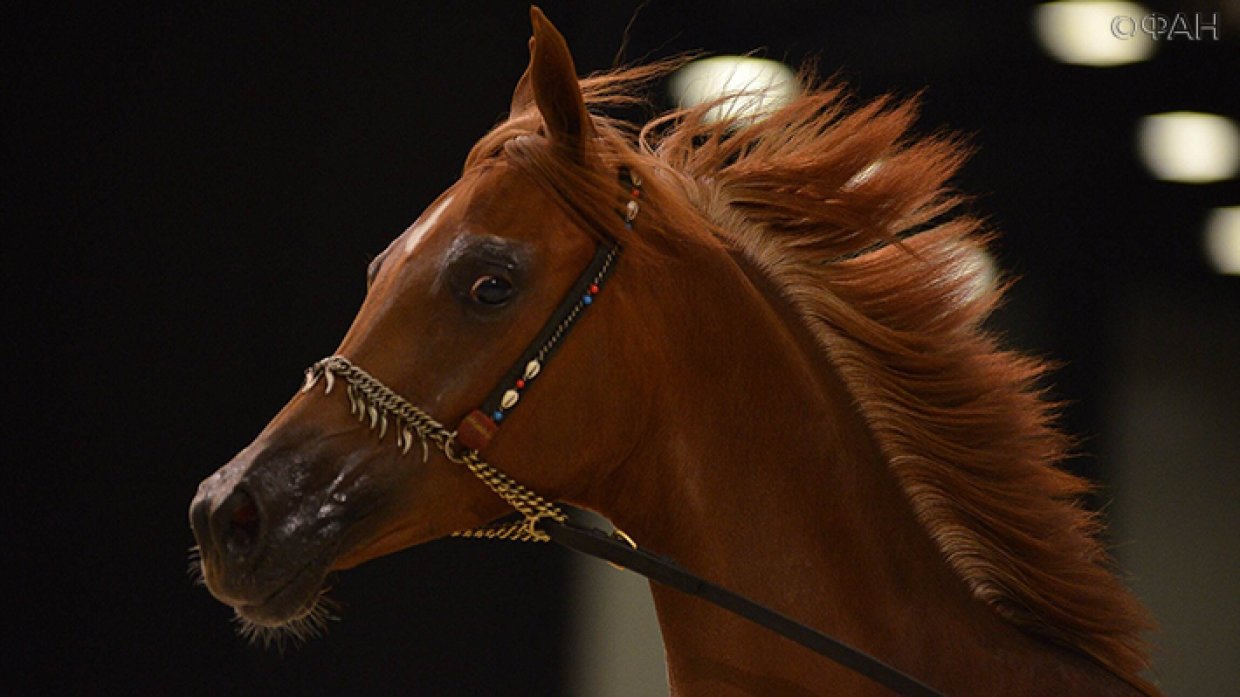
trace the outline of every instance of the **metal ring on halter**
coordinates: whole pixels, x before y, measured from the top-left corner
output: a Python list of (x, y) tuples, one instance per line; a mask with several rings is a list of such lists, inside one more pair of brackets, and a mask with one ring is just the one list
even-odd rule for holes
[[(619, 528), (615, 528), (610, 534), (611, 537), (625, 543), (635, 550), (638, 549), (638, 545), (632, 537)], [(625, 571), (626, 567), (616, 563), (608, 561), (607, 563), (617, 570)]]
[[(465, 455), (459, 455), (455, 452), (457, 431), (451, 431), (441, 444), (441, 448), (446, 458), (450, 461), (457, 464), (463, 464), (465, 461)], [(468, 449), (466, 453), (470, 452)]]

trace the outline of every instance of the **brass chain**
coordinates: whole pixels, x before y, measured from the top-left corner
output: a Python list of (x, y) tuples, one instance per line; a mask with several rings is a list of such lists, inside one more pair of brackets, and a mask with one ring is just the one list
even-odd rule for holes
[(538, 521), (547, 518), (563, 523), (568, 519), (561, 509), (525, 487), (482, 459), (477, 452), (471, 450), (457, 460), (463, 464), (494, 492), (523, 516), (523, 520), (517, 523), (500, 525), (455, 532), (453, 536), (462, 537), (544, 542), (549, 541), (549, 537), (537, 527)]
[(337, 375), (348, 384), (347, 394), (351, 413), (364, 423), (368, 420), (370, 429), (379, 431), (380, 441), (385, 436), (391, 418), (398, 446), (407, 454), (415, 434), (421, 442), (424, 461), (429, 457), (427, 442), (433, 443), (452, 462), (463, 465), (490, 489), (523, 517), (522, 521), (454, 532), (455, 537), (541, 542), (549, 541), (549, 537), (536, 526), (541, 519), (549, 519), (564, 523), (568, 518), (560, 508), (525, 487), (482, 459), (477, 451), (456, 452), (456, 432), (448, 429), (428, 414), (410, 403), (371, 375), (342, 356), (335, 355), (322, 359), (307, 369), (302, 392), (309, 392), (321, 378), (326, 382), (325, 392), (330, 393)]

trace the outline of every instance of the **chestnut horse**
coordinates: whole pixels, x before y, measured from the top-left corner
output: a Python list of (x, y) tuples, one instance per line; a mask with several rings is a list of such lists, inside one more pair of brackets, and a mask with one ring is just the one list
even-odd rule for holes
[[(527, 522), (502, 534), (541, 539), (536, 520), (557, 515), (554, 500), (597, 511), (653, 551), (708, 579), (843, 639), (950, 695), (1159, 694), (1144, 678), (1146, 614), (1109, 569), (1096, 518), (1076, 502), (1089, 485), (1055, 466), (1069, 446), (1038, 386), (1045, 366), (1004, 348), (981, 324), (1002, 293), (984, 261), (988, 233), (945, 184), (963, 162), (962, 146), (954, 137), (911, 138), (916, 106), (888, 98), (855, 106), (840, 88), (804, 79), (800, 96), (760, 121), (710, 121), (704, 107), (674, 112), (637, 128), (606, 116), (675, 63), (623, 69), (579, 81), (562, 35), (535, 8), (530, 65), (514, 91), (510, 115), (472, 149), (460, 179), (369, 266), (367, 298), (334, 356), (312, 367), (307, 384), (244, 451), (202, 483), (190, 510), (206, 587), (251, 628), (313, 629), (327, 573), (489, 522), (518, 507)], [(884, 688), (768, 631), (695, 598), (652, 584), (674, 694), (887, 694)]]

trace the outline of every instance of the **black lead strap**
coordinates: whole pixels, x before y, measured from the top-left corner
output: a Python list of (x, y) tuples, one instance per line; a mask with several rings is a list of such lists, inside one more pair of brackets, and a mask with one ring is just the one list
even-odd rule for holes
[(693, 574), (671, 560), (653, 554), (639, 547), (633, 547), (597, 529), (582, 527), (572, 523), (545, 519), (538, 525), (554, 542), (571, 550), (621, 566), (652, 580), (690, 595), (699, 597), (715, 605), (767, 628), (817, 653), (902, 695), (920, 697), (945, 697), (942, 693), (876, 658), (841, 641), (800, 623), (782, 614)]

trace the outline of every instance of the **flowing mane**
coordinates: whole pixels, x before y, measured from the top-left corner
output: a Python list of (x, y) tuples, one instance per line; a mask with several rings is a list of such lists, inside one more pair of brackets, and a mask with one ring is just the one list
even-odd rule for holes
[[(1139, 634), (1150, 626), (1145, 613), (1113, 573), (1099, 537), (1099, 521), (1077, 501), (1090, 488), (1087, 482), (1058, 468), (1071, 442), (1054, 424), (1056, 407), (1038, 386), (1047, 369), (1045, 363), (1003, 348), (982, 322), (1000, 300), (1005, 284), (995, 281), (985, 253), (989, 235), (980, 219), (958, 212), (962, 198), (946, 186), (967, 155), (959, 140), (947, 134), (916, 139), (908, 133), (916, 117), (915, 103), (886, 98), (855, 105), (842, 88), (804, 77), (800, 97), (756, 123), (706, 121), (707, 105), (657, 117), (639, 128), (602, 115), (607, 109), (632, 107), (642, 85), (676, 68), (676, 61), (600, 74), (581, 81), (594, 126), (593, 157), (583, 164), (558, 157), (538, 134), (543, 127), (537, 108), (519, 108), (478, 143), (466, 164), (467, 171), (501, 156), (533, 172), (590, 228), (620, 238), (627, 258), (658, 258), (661, 248), (692, 242), (736, 250), (770, 278), (812, 332), (827, 361), (839, 372), (914, 512), (951, 567), (978, 600), (1021, 629), (1087, 655), (1139, 686), (1148, 660)], [(626, 166), (646, 178), (640, 236), (617, 224), (616, 166)]]

